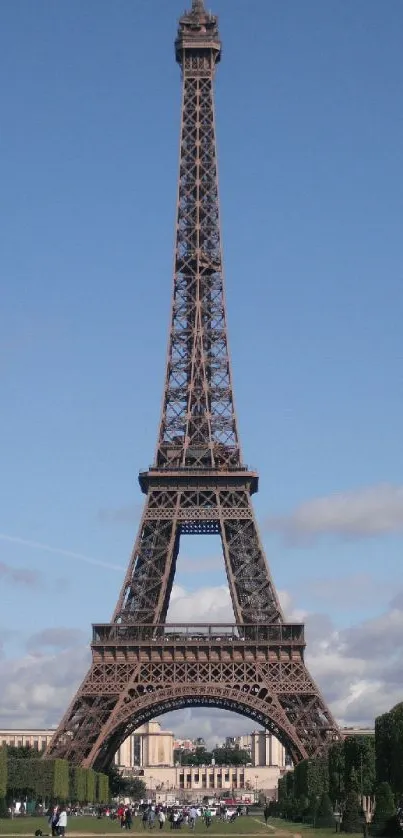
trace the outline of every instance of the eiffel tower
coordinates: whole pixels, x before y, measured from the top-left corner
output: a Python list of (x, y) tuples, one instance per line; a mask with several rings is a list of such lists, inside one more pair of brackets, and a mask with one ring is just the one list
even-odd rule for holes
[[(111, 623), (93, 625), (92, 664), (50, 744), (46, 757), (65, 757), (73, 763), (102, 770), (108, 766), (121, 743), (143, 723), (166, 712), (192, 706), (225, 708), (246, 716), (270, 730), (285, 746), (295, 763), (322, 752), (331, 740), (339, 737), (339, 730), (304, 662), (304, 625), (286, 623), (266, 560), (250, 499), (258, 488), (258, 475), (243, 463), (235, 413), (227, 337), (221, 245), (213, 87), (215, 71), (222, 55), (217, 18), (205, 10), (203, 0), (193, 0), (191, 10), (182, 15), (174, 48), (182, 73), (182, 111), (173, 296), (162, 412), (154, 464), (138, 476), (146, 500), (133, 552)], [(235, 623), (227, 625), (168, 625), (166, 620), (182, 534), (220, 534)]]

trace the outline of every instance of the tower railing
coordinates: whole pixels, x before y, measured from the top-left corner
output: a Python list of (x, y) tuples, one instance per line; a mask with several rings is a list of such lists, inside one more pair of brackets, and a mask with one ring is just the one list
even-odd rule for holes
[(115, 624), (94, 624), (92, 645), (145, 643), (180, 644), (218, 643), (223, 644), (227, 642), (235, 644), (248, 642), (278, 645), (305, 645), (304, 625), (297, 623), (268, 624), (210, 623), (167, 623), (154, 625), (137, 623), (129, 624)]

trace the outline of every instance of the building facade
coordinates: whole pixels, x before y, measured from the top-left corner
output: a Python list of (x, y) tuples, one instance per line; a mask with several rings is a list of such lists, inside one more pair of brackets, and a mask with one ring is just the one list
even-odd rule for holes
[(174, 750), (179, 750), (189, 752), (194, 752), (196, 749), (196, 745), (194, 740), (186, 739), (174, 739)]
[(253, 800), (256, 793), (262, 791), (269, 797), (275, 797), (278, 781), (283, 774), (285, 769), (281, 769), (275, 766), (224, 766), (203, 765), (199, 766), (176, 766), (172, 768), (146, 768), (142, 773), (142, 777), (145, 781), (149, 797), (163, 801), (165, 795), (173, 793), (180, 799), (187, 799), (197, 801), (201, 801), (204, 796), (215, 796), (223, 798), (235, 797)]
[(0, 730), (0, 746), (22, 747), (27, 746), (41, 752), (45, 750), (55, 731), (51, 729), (7, 729), (5, 730)]
[(174, 753), (174, 734), (170, 731), (161, 730), (161, 725), (155, 721), (150, 721), (139, 728), (127, 739), (122, 743), (115, 756), (115, 764), (120, 768), (125, 769), (149, 767), (172, 767), (174, 764), (173, 751)]
[(233, 737), (227, 737), (223, 747), (230, 749), (238, 749), (246, 751), (250, 756), (250, 761), (253, 766), (276, 766), (280, 768), (285, 768), (286, 764), (286, 753), (284, 748), (278, 740), (268, 730), (256, 730), (249, 734)]

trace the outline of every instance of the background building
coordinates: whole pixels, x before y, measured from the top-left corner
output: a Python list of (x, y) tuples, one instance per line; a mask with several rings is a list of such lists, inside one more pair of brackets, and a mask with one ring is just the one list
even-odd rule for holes
[(195, 740), (185, 739), (174, 739), (174, 750), (180, 750), (188, 752), (194, 752), (197, 746), (196, 745)]
[(28, 746), (40, 751), (44, 751), (45, 750), (53, 735), (56, 730), (50, 729), (7, 729), (5, 730), (0, 730), (0, 746), (9, 745), (7, 746), (19, 747)]
[(277, 739), (268, 731), (260, 729), (248, 734), (235, 737), (227, 737), (223, 746), (228, 749), (238, 749), (246, 751), (250, 756), (251, 766), (276, 766), (280, 768), (285, 768), (287, 762), (285, 749)]
[(170, 731), (161, 730), (161, 725), (155, 721), (150, 721), (136, 730), (131, 736), (122, 743), (115, 756), (115, 764), (119, 767), (124, 769), (149, 767), (151, 768), (160, 766), (171, 767), (174, 765), (173, 751), (174, 751), (174, 734)]
[[(191, 752), (205, 743), (202, 739), (192, 740), (175, 740), (172, 731), (163, 730), (159, 722), (151, 721), (138, 729), (122, 743), (115, 756), (115, 763), (124, 773), (140, 774), (144, 778), (150, 796), (158, 795), (160, 800), (170, 793), (185, 798), (198, 799), (210, 793), (221, 797), (235, 795), (253, 799), (256, 792), (262, 791), (269, 797), (274, 797), (279, 779), (290, 766), (285, 749), (271, 733), (262, 729), (240, 736), (226, 738), (223, 747), (230, 750), (238, 748), (247, 751), (250, 756), (249, 765), (226, 766), (206, 765), (190, 766), (174, 765), (174, 749)], [(40, 752), (44, 751), (54, 734), (54, 729), (0, 729), (0, 745), (29, 746)], [(342, 736), (374, 735), (374, 728), (342, 728)]]

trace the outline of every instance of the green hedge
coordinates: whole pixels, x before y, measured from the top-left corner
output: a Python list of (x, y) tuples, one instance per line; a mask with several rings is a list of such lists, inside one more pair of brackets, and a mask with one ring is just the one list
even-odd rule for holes
[(26, 759), (18, 759), (12, 758), (7, 760), (8, 766), (8, 790), (14, 797), (18, 793), (28, 796), (39, 797), (61, 801), (67, 801), (69, 797), (69, 766), (67, 761), (58, 759), (52, 760), (44, 760), (40, 758)]
[(5, 747), (1, 747), (0, 750), (0, 799), (5, 798), (7, 790), (8, 767), (7, 764), (7, 750)]
[(106, 774), (96, 772), (92, 769), (69, 765), (67, 761), (60, 759), (48, 760), (37, 756), (21, 758), (15, 755), (15, 749), (9, 753), (6, 747), (0, 749), (0, 801), (9, 796), (15, 797), (19, 795), (50, 801), (88, 803), (108, 803), (110, 796), (109, 779)]
[(109, 802), (110, 795), (109, 792), (109, 780), (108, 776), (102, 773), (98, 773), (96, 776), (96, 801), (101, 804)]
[(67, 761), (62, 759), (54, 759), (54, 766), (53, 789), (53, 795), (56, 799), (66, 801), (69, 799), (69, 794), (70, 790), (69, 785), (69, 766)]
[(86, 769), (86, 803), (96, 803), (96, 775), (94, 769)]
[(70, 766), (70, 799), (74, 802), (82, 803), (86, 801), (87, 786), (86, 773), (86, 769), (78, 766)]

